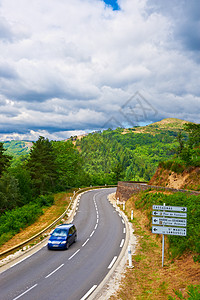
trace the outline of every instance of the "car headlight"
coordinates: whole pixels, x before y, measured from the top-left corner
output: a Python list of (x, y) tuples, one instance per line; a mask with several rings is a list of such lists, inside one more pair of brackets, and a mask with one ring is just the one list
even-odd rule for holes
[(66, 241), (62, 241), (61, 244), (66, 244)]

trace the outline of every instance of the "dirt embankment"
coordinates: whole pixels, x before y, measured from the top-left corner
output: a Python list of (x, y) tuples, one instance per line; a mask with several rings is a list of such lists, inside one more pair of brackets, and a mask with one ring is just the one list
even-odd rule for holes
[(149, 182), (150, 185), (155, 185), (178, 189), (184, 189), (200, 191), (200, 169), (199, 167), (193, 168), (192, 167), (187, 169), (183, 172), (179, 174), (174, 172), (173, 171), (160, 168), (158, 168), (156, 172)]

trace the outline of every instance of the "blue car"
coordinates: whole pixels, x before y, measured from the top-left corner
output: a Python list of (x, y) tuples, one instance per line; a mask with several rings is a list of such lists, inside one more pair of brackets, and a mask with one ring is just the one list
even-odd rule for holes
[(52, 249), (68, 249), (71, 244), (77, 241), (77, 231), (75, 226), (73, 225), (75, 224), (63, 224), (59, 226), (51, 233), (51, 236), (48, 241), (48, 245), (47, 246), (49, 250)]

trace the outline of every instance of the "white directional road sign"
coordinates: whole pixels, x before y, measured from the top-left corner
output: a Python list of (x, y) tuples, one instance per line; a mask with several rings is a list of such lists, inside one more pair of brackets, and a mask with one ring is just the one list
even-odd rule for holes
[(154, 211), (152, 212), (153, 216), (157, 216), (170, 217), (174, 217), (187, 218), (187, 213), (170, 212), (161, 211)]
[(187, 223), (187, 220), (185, 219), (168, 218), (162, 218), (156, 217), (152, 217), (152, 224), (159, 225), (164, 225), (177, 226), (186, 227)]
[(186, 228), (169, 227), (153, 226), (152, 227), (152, 233), (161, 234), (173, 235), (182, 236), (186, 236), (187, 232)]
[(187, 210), (187, 208), (185, 207), (171, 206), (157, 205), (153, 205), (153, 210), (164, 210), (175, 211), (186, 212)]

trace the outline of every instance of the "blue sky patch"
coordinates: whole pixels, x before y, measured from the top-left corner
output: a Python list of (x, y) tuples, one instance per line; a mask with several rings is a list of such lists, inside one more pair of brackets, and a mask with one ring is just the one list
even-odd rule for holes
[(106, 5), (108, 5), (112, 6), (113, 10), (120, 10), (120, 8), (117, 2), (117, 0), (102, 0), (104, 1)]

